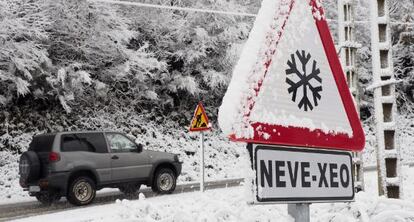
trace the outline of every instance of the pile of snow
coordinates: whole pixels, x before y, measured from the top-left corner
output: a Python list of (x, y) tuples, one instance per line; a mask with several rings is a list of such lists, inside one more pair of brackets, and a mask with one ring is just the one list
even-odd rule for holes
[(408, 201), (393, 199), (388, 199), (384, 197), (378, 197), (366, 192), (361, 192), (356, 195), (356, 201), (352, 203), (343, 203), (314, 205), (311, 215), (318, 219), (314, 221), (330, 221), (334, 222), (349, 221), (359, 221), (366, 222), (373, 221), (378, 222), (401, 221), (411, 221), (414, 217), (414, 204), (412, 201)]
[(47, 215), (32, 217), (17, 221), (32, 221), (30, 222), (55, 221), (65, 222), (74, 221), (140, 221), (144, 222), (161, 221), (187, 222), (200, 221), (275, 221), (291, 221), (288, 215), (286, 215), (286, 207), (282, 205), (276, 206), (251, 205), (247, 204), (243, 194), (244, 190), (241, 186), (237, 188), (232, 188), (206, 191), (205, 193), (198, 192), (163, 196), (147, 199), (143, 198), (137, 201), (119, 200), (114, 204), (102, 206), (84, 208)]
[[(231, 81), (223, 100), (223, 102), (219, 110), (219, 116), (218, 120), (220, 127), (226, 136), (235, 133), (238, 138), (249, 138), (253, 137), (253, 130), (244, 117), (250, 110), (251, 106), (254, 102), (253, 100), (256, 96), (256, 90), (262, 83), (261, 81), (264, 77), (266, 68), (264, 65), (265, 62), (270, 60), (276, 48), (280, 36), (274, 34), (283, 31), (283, 25), (291, 9), (292, 1), (282, 1), (264, 0), (256, 18), (255, 22), (248, 39), (241, 54), (240, 59), (234, 69)], [(278, 9), (280, 13), (275, 15), (274, 9)]]
[[(251, 195), (247, 195), (246, 186), (214, 190), (209, 190), (204, 193), (198, 192), (170, 195), (160, 196), (146, 199), (141, 193), (140, 199), (132, 201), (126, 200), (118, 200), (113, 204), (83, 208), (46, 215), (17, 220), (21, 222), (28, 221), (58, 221), (62, 222), (77, 221), (170, 221), (178, 222), (207, 221), (219, 222), (224, 221), (238, 222), (246, 221), (270, 221), (289, 222), (294, 220), (287, 213), (287, 208), (285, 204), (275, 205), (250, 205)], [(364, 222), (413, 221), (414, 215), (414, 201), (413, 197), (414, 185), (414, 168), (406, 168), (406, 191), (411, 195), (406, 195), (405, 200), (389, 199), (378, 196), (376, 192), (375, 172), (370, 172), (367, 176), (368, 181), (366, 191), (357, 193), (355, 202), (346, 203), (311, 204), (311, 221), (353, 222), (360, 221)]]
[(19, 184), (18, 165), (18, 161), (19, 157), (17, 154), (13, 154), (9, 152), (0, 151), (0, 198), (1, 202), (8, 200), (19, 200), (23, 198), (28, 197), (27, 193), (22, 191), (22, 189)]

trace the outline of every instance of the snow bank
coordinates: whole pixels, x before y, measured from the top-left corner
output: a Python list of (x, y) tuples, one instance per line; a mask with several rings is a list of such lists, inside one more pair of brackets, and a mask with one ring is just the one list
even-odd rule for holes
[(230, 188), (232, 189), (208, 191), (204, 193), (195, 192), (197, 193), (185, 194), (180, 196), (162, 197), (155, 199), (149, 199), (142, 201), (130, 201), (124, 200), (117, 203), (123, 207), (122, 210), (117, 212), (116, 219), (136, 221), (169, 221), (182, 222), (205, 221), (273, 221), (277, 218), (278, 221), (289, 221), (289, 217), (284, 212), (285, 206), (257, 206), (249, 205), (241, 194), (242, 188)]
[(34, 222), (53, 221), (67, 222), (76, 221), (131, 221), (144, 222), (162, 221), (187, 222), (202, 221), (209, 222), (232, 221), (236, 222), (249, 221), (291, 221), (289, 216), (286, 213), (286, 207), (282, 205), (277, 206), (249, 205), (241, 194), (243, 188), (232, 188), (207, 191), (204, 193), (197, 192), (175, 195), (169, 195), (135, 201), (119, 200), (114, 204), (66, 211), (58, 213), (27, 218), (22, 220), (16, 220), (21, 222), (26, 221)]
[(409, 201), (388, 199), (384, 197), (378, 197), (369, 193), (361, 192), (356, 195), (356, 202), (350, 203), (324, 204), (317, 205), (313, 208), (312, 215), (318, 218), (313, 221), (331, 221), (335, 222), (344, 221), (357, 221), (366, 222), (373, 221), (378, 222), (401, 221), (411, 221), (414, 217), (414, 207), (413, 202)]
[(18, 162), (19, 156), (10, 152), (0, 151), (0, 202), (5, 203), (3, 202), (8, 202), (12, 200), (15, 201), (21, 201), (29, 198), (27, 192), (23, 192), (21, 187), (19, 183), (18, 166)]
[[(147, 222), (158, 221), (191, 222), (195, 221), (220, 222), (267, 221), (290, 222), (294, 220), (287, 214), (287, 205), (253, 205), (247, 204), (251, 199), (242, 193), (246, 192), (243, 187), (235, 187), (226, 189), (208, 190), (204, 193), (198, 192), (160, 196), (147, 199), (141, 195), (140, 200), (129, 201), (125, 200), (117, 200), (114, 204), (76, 209), (53, 214), (37, 216), (19, 220), (21, 222), (28, 221), (32, 222), (55, 221), (65, 222), (80, 221), (143, 221)], [(324, 222), (328, 221), (335, 222), (367, 222), (371, 221), (380, 222), (396, 221), (403, 222), (413, 221), (414, 215), (414, 198), (411, 194), (404, 200), (389, 199), (377, 196), (375, 179), (377, 174), (371, 171), (367, 177), (367, 192), (357, 193), (355, 202), (349, 203), (335, 203), (311, 204), (311, 222)], [(407, 190), (410, 194), (414, 193), (414, 168), (409, 168), (405, 182)]]

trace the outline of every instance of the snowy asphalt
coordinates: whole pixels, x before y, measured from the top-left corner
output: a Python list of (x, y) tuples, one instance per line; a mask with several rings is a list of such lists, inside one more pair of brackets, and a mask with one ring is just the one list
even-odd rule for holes
[[(36, 201), (8, 204), (0, 205), (0, 221), (6, 221), (28, 217), (38, 215), (48, 214), (71, 209), (76, 208), (83, 208), (70, 205), (63, 197), (62, 200), (49, 207), (43, 206), (38, 202)], [(102, 205), (106, 204), (111, 203), (118, 199), (127, 199), (124, 195), (119, 192), (108, 192), (106, 193), (97, 194), (96, 198), (93, 204), (84, 207), (88, 207)], [(226, 179), (228, 180), (213, 181), (205, 183), (205, 189), (213, 189), (238, 186), (243, 182), (243, 179)], [(178, 184), (174, 193), (175, 194), (195, 191), (200, 189), (199, 183)], [(157, 195), (149, 188), (146, 188), (139, 191), (144, 194), (146, 198), (152, 197)]]

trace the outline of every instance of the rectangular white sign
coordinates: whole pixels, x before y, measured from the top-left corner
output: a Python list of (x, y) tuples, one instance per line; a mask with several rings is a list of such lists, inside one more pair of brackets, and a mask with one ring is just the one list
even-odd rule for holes
[(254, 152), (255, 166), (257, 177), (256, 181), (257, 191), (257, 202), (314, 202), (351, 201), (354, 199), (354, 188), (352, 172), (352, 158), (349, 152), (344, 152), (323, 150), (280, 147), (261, 145), (254, 145)]

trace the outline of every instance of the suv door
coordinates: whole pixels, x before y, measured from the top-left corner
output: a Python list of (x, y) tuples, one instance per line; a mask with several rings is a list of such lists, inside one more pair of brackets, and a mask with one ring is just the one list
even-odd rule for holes
[(112, 155), (111, 159), (112, 177), (111, 176), (112, 181), (145, 180), (149, 177), (150, 171), (152, 167), (149, 160), (147, 153), (143, 150), (139, 152), (137, 145), (132, 141), (128, 138), (122, 134), (118, 133), (105, 133)]
[(61, 161), (57, 162), (57, 168), (61, 169), (72, 170), (67, 167), (76, 167), (80, 166), (85, 167), (96, 170), (99, 177), (99, 182), (102, 183), (109, 182), (111, 178), (111, 166), (110, 159), (111, 155), (108, 151), (107, 144), (103, 133), (96, 132), (98, 133), (92, 132), (94, 133), (75, 133), (65, 134), (61, 135)]
[(108, 151), (108, 149), (104, 134), (97, 132), (91, 133), (76, 133), (62, 134), (61, 139), (61, 161), (57, 162), (57, 168), (62, 169), (71, 170), (70, 167), (87, 167), (91, 169), (95, 170), (99, 177), (99, 182), (102, 183), (109, 182), (111, 179), (111, 155)]

